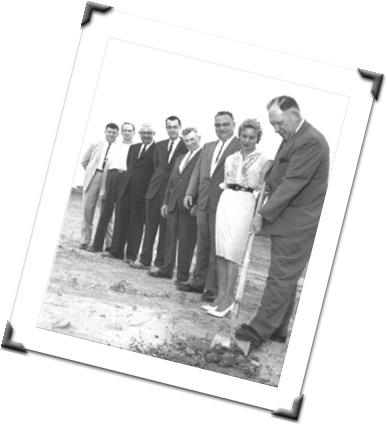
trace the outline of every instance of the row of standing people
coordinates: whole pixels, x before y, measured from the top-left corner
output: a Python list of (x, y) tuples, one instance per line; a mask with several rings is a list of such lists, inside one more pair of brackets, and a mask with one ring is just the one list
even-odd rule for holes
[[(154, 241), (159, 226), (159, 241), (154, 265), (159, 269), (148, 273), (157, 278), (172, 278), (176, 250), (176, 242), (179, 238), (178, 267), (176, 285), (179, 291), (203, 293), (202, 299), (213, 304), (204, 308), (212, 315), (224, 317), (232, 310), (235, 285), (249, 230), (257, 234), (263, 229), (271, 237), (271, 262), (265, 290), (257, 313), (249, 325), (243, 324), (237, 332), (237, 337), (258, 346), (270, 338), (285, 342), (289, 320), (293, 308), (297, 282), (309, 259), (327, 187), (329, 164), (329, 147), (323, 135), (303, 119), (297, 102), (292, 97), (283, 96), (273, 99), (267, 106), (270, 123), (283, 140), (273, 162), (268, 160), (255, 148), (263, 133), (259, 124), (255, 119), (243, 121), (236, 138), (234, 117), (230, 112), (219, 112), (215, 117), (215, 129), (218, 139), (199, 148), (200, 136), (195, 128), (187, 128), (180, 139), (181, 122), (176, 116), (166, 119), (166, 127), (170, 138), (154, 145), (154, 132), (150, 125), (144, 125), (139, 132), (143, 143), (130, 147), (127, 159), (127, 168), (116, 191), (116, 220), (112, 242), (109, 250), (110, 212), (106, 214), (103, 226), (108, 254), (113, 257), (127, 260), (132, 267), (150, 270)], [(269, 199), (253, 218), (254, 202), (253, 191), (259, 189), (264, 177), (269, 189)], [(151, 156), (146, 177), (139, 170), (145, 149)], [(197, 255), (193, 278), (189, 279), (189, 271), (197, 236)], [(114, 170), (111, 166), (106, 178), (107, 193), (102, 208), (101, 219), (107, 206), (110, 173)], [(96, 245), (101, 218), (91, 251), (102, 251), (103, 239)], [(136, 260), (145, 223), (143, 247), (140, 257)], [(86, 249), (90, 240), (82, 240), (81, 247)], [(102, 167), (98, 180), (103, 181), (104, 171)], [(126, 243), (126, 257), (123, 251)], [(99, 164), (103, 163), (101, 154)]]

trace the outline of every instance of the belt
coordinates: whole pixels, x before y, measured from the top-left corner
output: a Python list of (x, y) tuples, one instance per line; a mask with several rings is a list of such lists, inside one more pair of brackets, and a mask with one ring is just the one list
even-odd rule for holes
[(228, 183), (227, 188), (231, 189), (235, 191), (241, 191), (253, 193), (254, 191), (254, 189), (249, 187), (244, 187), (240, 185), (236, 184), (229, 184)]
[(98, 169), (96, 169), (96, 172), (104, 172), (102, 170)]
[(125, 173), (126, 171), (121, 169), (113, 168), (115, 169), (110, 169), (109, 172), (112, 171), (116, 171), (120, 173)]

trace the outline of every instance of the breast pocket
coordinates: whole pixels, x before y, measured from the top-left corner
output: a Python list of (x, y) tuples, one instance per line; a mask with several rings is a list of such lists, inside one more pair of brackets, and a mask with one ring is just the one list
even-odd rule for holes
[[(270, 178), (271, 181), (267, 181), (269, 185), (273, 187), (277, 187), (281, 182), (282, 178), (285, 176), (287, 168), (289, 163), (288, 159), (284, 158), (281, 158), (273, 167), (271, 171)], [(272, 184), (269, 183), (271, 182)]]

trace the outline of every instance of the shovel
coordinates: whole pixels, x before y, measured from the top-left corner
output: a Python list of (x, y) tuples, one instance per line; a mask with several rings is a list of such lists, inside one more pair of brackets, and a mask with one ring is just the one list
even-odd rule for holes
[[(235, 337), (238, 320), (240, 306), (244, 292), (252, 248), (255, 237), (254, 231), (249, 233), (248, 240), (241, 271), (236, 291), (235, 302), (231, 317), (230, 337), (227, 337), (217, 334), (212, 341), (210, 347), (212, 348), (216, 345), (220, 345), (230, 349), (236, 345), (242, 350), (244, 355), (247, 356), (250, 348), (250, 342), (237, 340)], [(264, 182), (263, 184), (257, 198), (253, 216), (254, 216), (256, 211), (259, 210), (262, 205), (266, 188), (266, 184)]]

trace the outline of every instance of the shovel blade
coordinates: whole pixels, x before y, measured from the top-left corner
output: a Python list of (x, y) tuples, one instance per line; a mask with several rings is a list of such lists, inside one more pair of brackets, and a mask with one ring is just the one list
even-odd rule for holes
[[(217, 334), (212, 341), (210, 347), (213, 348), (217, 345), (220, 345), (229, 349), (231, 349), (232, 345), (232, 343), (230, 337), (220, 336), (222, 335)], [(250, 342), (246, 341), (235, 340), (236, 345), (241, 349), (245, 357), (246, 356), (247, 356), (249, 352), (250, 346)]]

